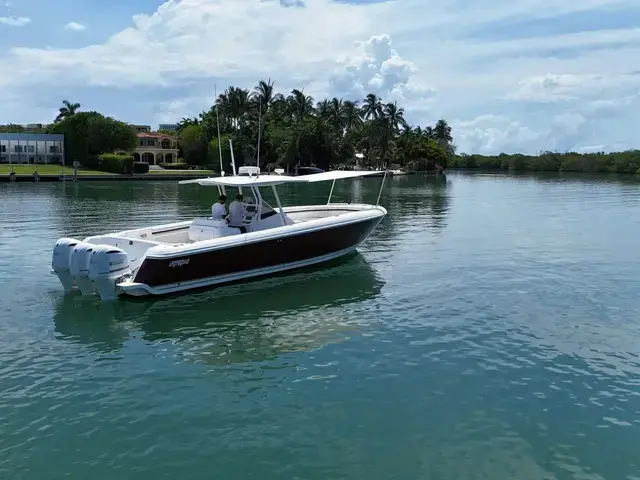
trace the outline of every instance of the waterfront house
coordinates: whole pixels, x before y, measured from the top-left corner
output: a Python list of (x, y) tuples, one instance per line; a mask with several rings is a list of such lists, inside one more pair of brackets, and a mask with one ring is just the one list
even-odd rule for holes
[(178, 158), (178, 146), (176, 137), (172, 135), (163, 133), (152, 132), (150, 126), (138, 125), (133, 125), (137, 132), (138, 144), (134, 153), (134, 157), (135, 161), (141, 161), (149, 163), (151, 165), (155, 165), (163, 163), (176, 163)]
[(65, 160), (64, 145), (64, 135), (60, 134), (18, 133), (0, 133), (0, 163), (25, 164), (64, 164)]

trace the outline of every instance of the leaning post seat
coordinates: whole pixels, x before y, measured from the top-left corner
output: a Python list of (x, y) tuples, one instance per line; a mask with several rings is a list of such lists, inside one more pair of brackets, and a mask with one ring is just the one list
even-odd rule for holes
[(226, 236), (239, 234), (240, 230), (236, 228), (230, 228), (225, 220), (216, 220), (209, 218), (196, 218), (189, 227), (189, 238), (192, 242), (212, 239)]

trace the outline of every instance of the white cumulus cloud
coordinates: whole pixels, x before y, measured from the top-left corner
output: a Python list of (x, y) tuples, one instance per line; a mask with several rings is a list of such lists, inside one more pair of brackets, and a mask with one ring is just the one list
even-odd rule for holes
[(82, 24), (73, 21), (66, 24), (64, 28), (67, 30), (76, 31), (82, 31), (86, 30), (86, 26)]
[[(360, 100), (371, 91), (387, 101), (399, 100), (409, 121), (424, 127), (444, 117), (452, 123), (455, 140), (461, 151), (491, 153), (591, 147), (616, 148), (639, 146), (634, 121), (640, 105), (640, 75), (633, 71), (633, 59), (640, 57), (640, 29), (610, 24), (605, 30), (597, 22), (599, 12), (640, 11), (637, 0), (587, 0), (559, 3), (554, 0), (479, 0), (452, 4), (443, 0), (390, 0), (357, 4), (330, 0), (167, 0), (153, 12), (133, 16), (127, 27), (114, 32), (104, 41), (77, 48), (60, 48), (52, 40), (36, 49), (15, 44), (0, 54), (0, 101), (4, 121), (23, 122), (48, 121), (27, 116), (44, 111), (56, 112), (60, 99), (72, 96), (89, 109), (108, 94), (109, 112), (125, 120), (162, 119), (170, 122), (173, 116), (196, 116), (210, 101), (214, 83), (221, 90), (232, 84), (251, 89), (260, 78), (273, 78), (280, 93), (297, 87), (319, 99), (329, 95)], [(576, 13), (593, 17), (595, 23), (576, 29), (580, 22), (568, 20)], [(5, 24), (24, 23), (23, 17), (2, 17)], [(534, 30), (524, 31), (531, 22), (537, 22)]]
[(388, 99), (407, 100), (414, 100), (430, 96), (434, 90), (420, 81), (417, 76), (418, 69), (414, 63), (404, 58), (393, 48), (391, 35), (386, 34), (371, 36), (368, 40), (355, 42), (358, 54), (344, 59), (331, 80), (335, 90), (360, 98), (369, 93), (375, 93)]
[(612, 95), (619, 96), (624, 91), (640, 91), (640, 72), (618, 74), (550, 74), (528, 77), (520, 81), (517, 89), (511, 94), (511, 98), (525, 101), (550, 102), (568, 100), (575, 100), (589, 96), (607, 97)]
[(0, 25), (4, 25), (16, 27), (20, 27), (25, 26), (31, 23), (31, 18), (27, 17), (18, 17), (10, 16), (8, 17), (4, 16), (0, 18)]

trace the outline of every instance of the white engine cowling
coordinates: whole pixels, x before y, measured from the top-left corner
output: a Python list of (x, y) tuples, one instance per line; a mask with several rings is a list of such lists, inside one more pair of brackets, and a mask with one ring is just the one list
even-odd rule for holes
[(125, 276), (131, 275), (131, 270), (127, 253), (116, 247), (105, 245), (98, 245), (94, 247), (89, 266), (89, 278), (93, 284), (95, 289), (103, 300), (109, 300), (117, 297), (117, 289), (116, 284)]
[(70, 264), (73, 250), (80, 241), (70, 238), (61, 238), (56, 243), (53, 250), (51, 269), (57, 275), (66, 292), (71, 291), (75, 283), (70, 272)]
[(89, 278), (89, 267), (90, 261), (93, 251), (96, 246), (92, 244), (83, 242), (78, 242), (73, 251), (71, 256), (70, 269), (70, 273), (77, 287), (79, 288), (83, 295), (89, 295), (95, 292), (95, 288)]

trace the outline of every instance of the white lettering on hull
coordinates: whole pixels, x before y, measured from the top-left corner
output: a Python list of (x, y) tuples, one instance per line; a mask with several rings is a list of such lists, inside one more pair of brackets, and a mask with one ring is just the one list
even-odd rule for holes
[(188, 257), (187, 259), (183, 259), (171, 261), (169, 264), (169, 268), (172, 268), (181, 267), (189, 264), (190, 260)]

